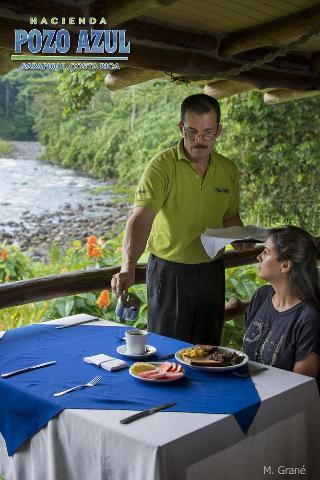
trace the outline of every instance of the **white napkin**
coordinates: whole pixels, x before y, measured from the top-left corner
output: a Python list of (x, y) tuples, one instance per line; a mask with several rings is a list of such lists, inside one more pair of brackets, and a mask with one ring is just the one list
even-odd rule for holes
[(4, 331), (0, 331), (0, 339), (5, 335), (6, 331), (5, 329)]
[[(76, 325), (80, 323), (87, 322), (91, 322), (89, 321), (96, 318), (91, 315), (85, 314), (78, 314), (70, 316), (69, 316), (59, 319), (59, 322), (55, 320), (55, 324), (63, 326), (67, 326)], [(95, 319), (98, 321), (98, 318)]]
[(267, 229), (262, 228), (251, 225), (246, 226), (236, 226), (224, 228), (214, 229), (207, 228), (205, 232), (201, 234), (201, 241), (209, 257), (214, 258), (224, 247), (230, 243), (236, 240), (243, 240), (244, 244), (246, 240), (251, 240), (253, 239), (261, 242), (265, 242), (266, 238)]
[(128, 367), (128, 365), (125, 361), (115, 358), (109, 356), (105, 354), (99, 354), (92, 356), (88, 357), (84, 357), (83, 360), (88, 363), (94, 364), (101, 367), (102, 368), (109, 371), (112, 371)]

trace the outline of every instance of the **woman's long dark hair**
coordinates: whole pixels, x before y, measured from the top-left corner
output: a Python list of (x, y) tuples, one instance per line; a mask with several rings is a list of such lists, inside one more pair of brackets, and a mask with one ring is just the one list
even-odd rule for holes
[(319, 273), (317, 267), (317, 261), (320, 257), (320, 239), (312, 236), (304, 229), (294, 226), (289, 225), (284, 227), (269, 229), (267, 237), (271, 237), (279, 261), (291, 260), (292, 267), (289, 273), (289, 277), (290, 287), (295, 296), (304, 302), (313, 305), (320, 310), (320, 290)]

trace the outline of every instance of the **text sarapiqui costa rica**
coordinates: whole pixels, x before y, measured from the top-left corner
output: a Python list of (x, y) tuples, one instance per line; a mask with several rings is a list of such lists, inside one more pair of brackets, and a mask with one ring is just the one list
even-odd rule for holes
[[(22, 47), (26, 45), (30, 53), (35, 54), (52, 54), (59, 53), (63, 54), (70, 53), (71, 39), (70, 32), (66, 29), (61, 29), (57, 30), (51, 29), (32, 29), (29, 31), (22, 29), (14, 29), (15, 37), (15, 53), (22, 53)], [(85, 30), (78, 31), (77, 46), (75, 52), (71, 53), (84, 54), (101, 54), (105, 53), (112, 54), (126, 54), (130, 53), (130, 41), (126, 43), (126, 30), (101, 30), (95, 29)]]

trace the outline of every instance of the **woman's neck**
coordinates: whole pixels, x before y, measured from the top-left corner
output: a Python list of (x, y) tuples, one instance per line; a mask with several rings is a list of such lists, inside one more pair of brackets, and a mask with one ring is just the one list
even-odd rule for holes
[(272, 302), (274, 307), (277, 311), (282, 312), (288, 310), (296, 305), (302, 300), (295, 296), (289, 288), (287, 284), (279, 284), (271, 284), (275, 291), (275, 293), (272, 298)]

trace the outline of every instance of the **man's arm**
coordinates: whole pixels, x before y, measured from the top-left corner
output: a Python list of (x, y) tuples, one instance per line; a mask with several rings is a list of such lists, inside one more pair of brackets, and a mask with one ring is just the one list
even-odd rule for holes
[(233, 226), (243, 226), (243, 223), (240, 217), (239, 212), (238, 214), (232, 217), (223, 219), (223, 227), (225, 228)]
[(133, 212), (127, 223), (122, 248), (122, 262), (121, 271), (112, 277), (111, 285), (113, 293), (118, 297), (122, 294), (122, 292), (134, 284), (135, 278), (135, 271), (136, 265), (145, 248), (151, 229), (155, 214), (152, 209), (145, 207), (136, 207)]

